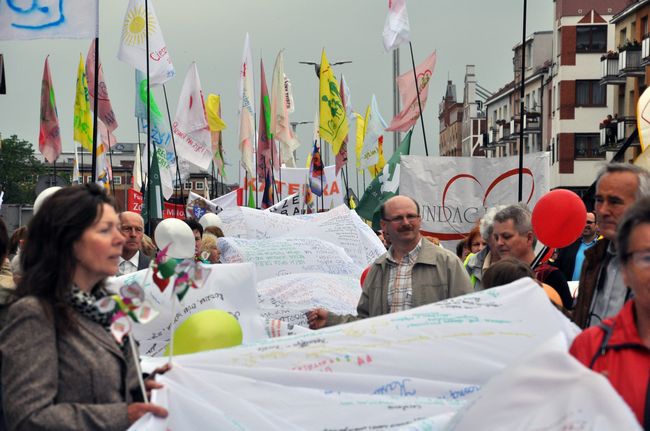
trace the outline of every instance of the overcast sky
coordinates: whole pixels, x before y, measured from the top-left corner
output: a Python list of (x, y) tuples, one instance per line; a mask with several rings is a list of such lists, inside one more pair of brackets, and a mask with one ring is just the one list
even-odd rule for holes
[[(259, 59), (263, 58), (268, 81), (278, 50), (285, 48), (285, 73), (292, 80), (296, 110), (291, 116), (291, 121), (312, 121), (317, 107), (318, 85), (313, 66), (299, 65), (299, 61), (320, 61), (321, 48), (325, 48), (330, 62), (348, 60), (354, 63), (335, 67), (335, 74), (343, 73), (351, 91), (353, 109), (363, 113), (375, 93), (382, 115), (388, 123), (392, 117), (392, 54), (383, 52), (382, 35), (388, 0), (186, 0), (182, 2), (167, 0), (149, 0), (154, 3), (158, 19), (176, 70), (176, 77), (166, 84), (172, 118), (184, 78), (191, 61), (197, 61), (204, 94), (212, 93), (221, 94), (223, 118), (228, 125), (224, 135), (229, 180), (236, 180), (239, 161), (237, 117), (239, 70), (245, 32), (250, 32), (255, 72), (255, 103), (259, 104)], [(444, 94), (447, 78), (452, 79), (457, 87), (457, 97), (462, 100), (465, 64), (475, 64), (478, 83), (493, 92), (512, 79), (512, 47), (522, 39), (523, 0), (409, 0), (407, 4), (416, 65), (435, 49), (439, 58), (429, 86), (429, 102), (424, 112), (430, 156), (438, 153), (438, 104)], [(38, 146), (40, 89), (44, 58), (49, 54), (51, 71), (56, 97), (64, 151), (72, 151), (73, 100), (79, 53), (87, 54), (90, 40), (0, 41), (0, 53), (4, 53), (7, 88), (7, 95), (0, 95), (0, 132), (4, 138), (14, 134)], [(127, 0), (100, 0), (100, 53), (110, 97), (120, 126), (115, 133), (120, 142), (137, 142), (137, 130), (134, 115), (134, 69), (116, 59)], [(553, 28), (553, 0), (528, 1), (527, 34)], [(302, 144), (298, 152), (298, 166), (304, 166), (312, 134), (312, 125), (298, 126), (298, 137)], [(414, 132), (411, 154), (425, 154), (420, 126)], [(412, 67), (408, 45), (403, 45), (401, 52), (401, 73)], [(386, 158), (392, 154), (392, 135), (386, 139)], [(161, 91), (154, 93), (162, 109), (164, 102)]]

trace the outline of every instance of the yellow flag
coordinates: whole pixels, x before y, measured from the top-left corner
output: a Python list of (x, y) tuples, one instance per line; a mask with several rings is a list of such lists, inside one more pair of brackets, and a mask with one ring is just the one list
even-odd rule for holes
[(324, 49), (323, 48), (320, 68), (319, 93), (319, 132), (321, 137), (332, 145), (333, 154), (338, 154), (345, 138), (348, 133), (348, 126), (345, 109), (342, 103), (338, 83), (327, 60)]
[(359, 114), (355, 112), (354, 115), (356, 122), (356, 142), (355, 146), (356, 162), (357, 169), (360, 169), (360, 165), (361, 153), (363, 147), (363, 143), (365, 136), (365, 119)]
[(383, 149), (383, 136), (380, 136), (378, 140), (378, 163), (368, 168), (372, 178), (375, 178), (383, 169), (386, 163), (384, 156)]
[(641, 167), (647, 169), (645, 170), (650, 170), (650, 149), (646, 149), (639, 154), (634, 161), (633, 164)]
[(220, 100), (220, 96), (213, 94), (209, 94), (206, 105), (207, 119), (210, 130), (214, 132), (223, 130), (228, 127), (225, 122), (221, 119), (219, 114)]
[(93, 127), (91, 110), (89, 100), (89, 94), (86, 75), (84, 65), (83, 57), (80, 53), (80, 60), (78, 68), (78, 74), (76, 84), (76, 93), (74, 105), (74, 127), (73, 140), (81, 144), (87, 151), (92, 152), (93, 142)]

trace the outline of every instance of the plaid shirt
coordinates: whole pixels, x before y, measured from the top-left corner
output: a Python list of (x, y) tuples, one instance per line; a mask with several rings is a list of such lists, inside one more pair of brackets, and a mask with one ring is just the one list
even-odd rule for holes
[(412, 306), (412, 270), (421, 249), (421, 240), (415, 248), (405, 255), (399, 263), (393, 258), (392, 251), (392, 247), (388, 252), (389, 275), (388, 288), (388, 306), (391, 313), (410, 309)]

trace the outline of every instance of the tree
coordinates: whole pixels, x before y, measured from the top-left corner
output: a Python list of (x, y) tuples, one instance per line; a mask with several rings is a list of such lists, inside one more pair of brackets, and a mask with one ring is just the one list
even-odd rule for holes
[(4, 191), (4, 197), (3, 202), (9, 204), (29, 204), (33, 202), (35, 198), (35, 188), (39, 175), (45, 173), (45, 166), (35, 157), (33, 147), (30, 142), (20, 139), (14, 134), (10, 138), (1, 140), (0, 147), (0, 189)]

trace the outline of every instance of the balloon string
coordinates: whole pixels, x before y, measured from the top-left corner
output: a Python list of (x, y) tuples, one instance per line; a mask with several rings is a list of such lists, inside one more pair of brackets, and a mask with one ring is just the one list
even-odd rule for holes
[(171, 297), (171, 299), (172, 304), (171, 305), (171, 315), (172, 313), (171, 321), (171, 325), (169, 349), (169, 365), (171, 366), (172, 364), (174, 337), (175, 310), (175, 296), (176, 296), (173, 291)]

